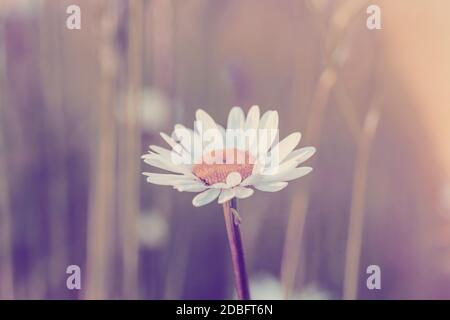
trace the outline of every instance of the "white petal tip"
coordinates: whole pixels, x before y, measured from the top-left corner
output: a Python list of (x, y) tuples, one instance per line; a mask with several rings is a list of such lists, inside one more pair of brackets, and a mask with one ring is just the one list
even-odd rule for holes
[(236, 187), (235, 194), (236, 198), (243, 199), (250, 197), (254, 192), (254, 190), (250, 188), (238, 187), (237, 189)]
[(315, 147), (309, 146), (307, 147), (306, 147), (301, 148), (307, 150), (307, 152), (309, 156), (309, 157), (315, 154), (317, 150)]
[(220, 189), (209, 189), (199, 194), (193, 198), (192, 203), (195, 207), (199, 207), (207, 204), (213, 201), (218, 197), (220, 193)]
[(268, 183), (257, 185), (256, 184), (255, 188), (261, 191), (268, 192), (277, 192), (285, 188), (288, 184), (288, 182), (276, 182), (274, 183)]
[(208, 114), (204, 109), (200, 108), (198, 108), (195, 113), (196, 117), (198, 118), (202, 116), (203, 115), (208, 115)]

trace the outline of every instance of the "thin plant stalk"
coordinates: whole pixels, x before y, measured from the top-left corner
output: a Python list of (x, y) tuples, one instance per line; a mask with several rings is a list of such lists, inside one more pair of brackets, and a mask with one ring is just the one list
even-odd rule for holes
[(136, 0), (129, 3), (129, 30), (128, 67), (128, 87), (123, 138), (124, 142), (123, 147), (125, 151), (123, 155), (122, 184), (122, 192), (123, 196), (121, 217), (122, 221), (122, 246), (123, 268), (123, 277), (122, 281), (124, 289), (124, 297), (129, 298), (136, 298), (138, 287), (138, 242), (136, 229), (137, 225), (137, 219), (139, 212), (139, 182), (137, 173), (139, 170), (139, 164), (138, 157), (140, 146), (139, 109), (138, 109), (141, 91), (142, 79), (142, 74), (141, 70), (142, 62), (142, 39), (143, 13), (143, 4), (142, 0)]
[[(293, 198), (294, 200), (291, 206), (288, 221), (288, 226), (283, 249), (283, 253), (281, 265), (281, 280), (285, 298), (289, 299), (294, 287), (297, 268), (300, 255), (300, 250), (298, 249), (301, 245), (307, 211), (309, 203), (309, 186), (306, 186), (297, 192)], [(321, 75), (313, 98), (312, 109), (309, 119), (306, 131), (306, 135), (309, 139), (310, 145), (316, 145), (320, 139), (320, 134), (323, 122), (323, 118), (331, 91), (336, 82), (337, 78), (336, 70), (332, 67), (324, 69)]]
[[(343, 37), (347, 27), (355, 15), (363, 6), (366, 0), (352, 0), (344, 3), (337, 9), (332, 18), (332, 25), (329, 35), (325, 36), (322, 26), (316, 23), (320, 35), (324, 38), (325, 46), (324, 50), (325, 54), (325, 67), (320, 77), (313, 96), (311, 111), (308, 120), (306, 132), (305, 136), (308, 137), (310, 145), (317, 145), (320, 139), (321, 130), (326, 107), (332, 93), (338, 83), (339, 73), (339, 61), (336, 61), (333, 57), (337, 49), (343, 45), (341, 41)], [(288, 220), (288, 227), (284, 243), (282, 260), (281, 265), (281, 280), (285, 298), (289, 299), (294, 287), (297, 269), (300, 256), (300, 250), (302, 243), (302, 239), (309, 202), (310, 190), (308, 183), (304, 188), (298, 191), (291, 206)], [(346, 108), (341, 104), (339, 109), (343, 116), (353, 135), (358, 135), (358, 127), (355, 120), (354, 112), (347, 104)], [(339, 89), (339, 102), (342, 102), (344, 96), (342, 90)]]
[(245, 264), (244, 253), (241, 239), (239, 223), (233, 211), (237, 209), (237, 203), (236, 199), (233, 199), (223, 204), (225, 222), (228, 240), (230, 248), (234, 274), (236, 291), (237, 291), (237, 296), (239, 300), (250, 300), (250, 294)]
[[(182, 94), (182, 84), (179, 79), (182, 79), (182, 68), (179, 68), (182, 60), (177, 53), (180, 49), (178, 36), (180, 3), (175, 0), (169, 1), (154, 1), (150, 3), (153, 20), (153, 26), (150, 30), (153, 39), (152, 48), (153, 56), (151, 54), (153, 75), (152, 81), (162, 87), (166, 86), (172, 97), (177, 97)], [(192, 234), (190, 228), (183, 228), (182, 232), (177, 232), (176, 239), (181, 239), (180, 244), (176, 249), (175, 259), (174, 263), (170, 263), (167, 269), (164, 293), (164, 299), (180, 299), (184, 290), (187, 277), (187, 267), (191, 250)], [(185, 110), (176, 103), (171, 110), (172, 121), (179, 122), (183, 121)], [(180, 221), (176, 208), (176, 203), (169, 202), (167, 207), (168, 217), (171, 221)], [(157, 44), (164, 35), (155, 31), (163, 27), (167, 35), (168, 42), (166, 51), (162, 50)], [(170, 58), (164, 68), (160, 68), (161, 65), (160, 60), (167, 55)], [(158, 22), (155, 17), (156, 13), (160, 17), (165, 17)]]
[(346, 300), (353, 300), (357, 298), (358, 288), (359, 268), (363, 235), (364, 217), (364, 210), (366, 195), (366, 185), (371, 145), (376, 131), (379, 119), (380, 113), (379, 109), (372, 108), (368, 113), (366, 117), (361, 138), (358, 147), (355, 163), (350, 214), (348, 234), (346, 247), (345, 266), (343, 297)]
[[(60, 28), (56, 27), (59, 22), (55, 17), (62, 6), (54, 1), (47, 0), (41, 3), (43, 12), (40, 16), (39, 41), (40, 58), (39, 63), (43, 86), (42, 90), (44, 102), (48, 109), (46, 112), (52, 125), (47, 129), (58, 134), (53, 134), (56, 146), (45, 151), (51, 155), (46, 157), (51, 163), (53, 170), (58, 173), (49, 183), (48, 199), (50, 216), (49, 223), (50, 251), (50, 259), (48, 280), (42, 284), (41, 270), (36, 270), (35, 282), (37, 286), (31, 286), (34, 299), (40, 297), (38, 286), (47, 286), (49, 291), (51, 295), (55, 295), (64, 275), (58, 272), (67, 265), (68, 254), (66, 236), (68, 197), (67, 190), (67, 171), (64, 160), (67, 148), (64, 113), (65, 95), (65, 82), (63, 66), (64, 60), (64, 51), (67, 43), (62, 35)], [(39, 260), (37, 256), (35, 260)]]
[(116, 30), (116, 8), (107, 1), (102, 1), (95, 7), (99, 11), (100, 19), (99, 42), (98, 46), (100, 63), (99, 101), (95, 116), (95, 125), (98, 129), (95, 158), (93, 182), (89, 207), (87, 235), (87, 262), (88, 277), (85, 295), (85, 299), (107, 299), (108, 287), (108, 276), (109, 272), (108, 263), (110, 259), (110, 236), (112, 214), (114, 210), (115, 188), (115, 170), (116, 136), (113, 111), (111, 106), (114, 101), (113, 89), (116, 77), (116, 58), (114, 51), (113, 41)]
[[(0, 131), (0, 284), (0, 299), (14, 299), (15, 295), (14, 293), (13, 268), (12, 252), (13, 250), (12, 225), (12, 216), (10, 200), (10, 191), (8, 182), (7, 169), (6, 144), (4, 140), (3, 131)], [(6, 100), (6, 64), (4, 58), (5, 54), (4, 51), (0, 51), (0, 128), (4, 129), (4, 116)], [(3, 43), (3, 27), (0, 23), (0, 48)]]

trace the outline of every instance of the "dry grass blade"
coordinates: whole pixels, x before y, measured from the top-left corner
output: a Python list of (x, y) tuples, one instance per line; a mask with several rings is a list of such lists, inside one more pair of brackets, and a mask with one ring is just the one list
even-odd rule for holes
[[(329, 33), (325, 36), (320, 23), (316, 24), (320, 27), (319, 33), (322, 34), (325, 42), (325, 66), (315, 90), (312, 101), (311, 112), (308, 118), (307, 127), (305, 134), (308, 144), (318, 146), (320, 139), (320, 134), (322, 126), (324, 113), (332, 91), (337, 82), (339, 67), (333, 57), (336, 50), (339, 46), (346, 29), (354, 15), (359, 11), (367, 1), (365, 0), (351, 0), (343, 2), (337, 9), (332, 18), (332, 24)], [(288, 299), (292, 292), (295, 284), (295, 280), (298, 263), (299, 258), (304, 225), (309, 202), (309, 186), (306, 186), (297, 192), (291, 205), (288, 224), (288, 228), (285, 239), (281, 267), (281, 280), (284, 290), (285, 299)], [(354, 114), (354, 110), (347, 110), (345, 113), (340, 110), (353, 135), (356, 134), (357, 127)]]
[(121, 194), (123, 194), (121, 215), (122, 223), (122, 241), (123, 275), (124, 296), (128, 298), (136, 298), (138, 285), (138, 242), (136, 229), (137, 225), (137, 217), (139, 213), (139, 165), (140, 143), (139, 113), (141, 101), (141, 89), (142, 75), (141, 71), (142, 61), (142, 54), (143, 4), (143, 0), (136, 0), (129, 3), (128, 34), (129, 43), (128, 52), (128, 84), (126, 102), (124, 129), (124, 143), (121, 144), (125, 150), (122, 153), (122, 172)]
[[(8, 186), (6, 162), (7, 163), (5, 144), (2, 130), (0, 130), (0, 284), (0, 299), (14, 299), (13, 273), (12, 252), (12, 218), (11, 214), (9, 186)], [(0, 23), (0, 124), (4, 121), (4, 106), (6, 103), (6, 92), (4, 75), (6, 75), (5, 69), (6, 65), (4, 59), (4, 52), (1, 50), (4, 37), (2, 25)], [(4, 125), (0, 125), (0, 128), (3, 129)]]
[(107, 281), (108, 275), (110, 225), (112, 221), (111, 215), (114, 211), (115, 187), (115, 125), (112, 107), (113, 103), (113, 89), (115, 81), (116, 65), (113, 42), (116, 30), (115, 6), (109, 1), (103, 0), (95, 9), (100, 10), (99, 14), (101, 18), (100, 23), (99, 47), (100, 77), (99, 106), (93, 109), (95, 113), (95, 126), (98, 130), (98, 138), (96, 147), (95, 162), (93, 173), (94, 177), (93, 186), (90, 197), (90, 204), (88, 220), (87, 249), (87, 268), (88, 276), (86, 294), (86, 299), (99, 299), (106, 298), (108, 287)]
[(347, 300), (353, 300), (357, 298), (359, 267), (363, 233), (364, 209), (366, 194), (366, 185), (371, 145), (378, 126), (380, 111), (378, 108), (374, 107), (369, 110), (364, 123), (363, 130), (358, 146), (354, 171), (351, 206), (349, 222), (348, 238), (347, 239), (345, 264), (344, 287), (343, 298)]

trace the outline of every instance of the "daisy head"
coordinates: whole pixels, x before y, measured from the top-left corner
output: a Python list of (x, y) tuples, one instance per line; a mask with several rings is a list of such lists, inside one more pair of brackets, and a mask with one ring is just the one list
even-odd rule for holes
[(154, 145), (150, 146), (149, 152), (142, 157), (147, 164), (168, 172), (164, 173), (144, 172), (148, 182), (155, 184), (171, 186), (179, 191), (200, 193), (194, 197), (192, 202), (194, 206), (203, 206), (218, 198), (218, 203), (222, 204), (236, 197), (240, 199), (249, 197), (254, 193), (254, 189), (267, 192), (278, 192), (287, 186), (288, 182), (299, 178), (311, 172), (312, 168), (298, 166), (315, 154), (315, 148), (309, 147), (295, 149), (299, 143), (301, 138), (300, 132), (295, 132), (279, 141), (278, 122), (278, 112), (270, 110), (266, 112), (260, 117), (260, 110), (258, 106), (252, 106), (246, 117), (241, 107), (233, 107), (229, 113), (226, 129), (217, 123), (202, 109), (197, 110), (194, 129), (189, 129), (179, 124), (175, 125), (174, 130), (170, 136), (161, 132), (161, 137), (168, 143), (169, 149)]

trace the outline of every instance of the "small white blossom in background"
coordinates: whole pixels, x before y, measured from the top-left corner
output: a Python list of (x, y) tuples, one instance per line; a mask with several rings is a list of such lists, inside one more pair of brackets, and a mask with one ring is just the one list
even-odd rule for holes
[(329, 300), (333, 299), (332, 295), (326, 290), (313, 283), (311, 283), (304, 287), (301, 291), (298, 297), (299, 300)]
[[(256, 300), (283, 300), (284, 298), (283, 289), (281, 284), (279, 280), (273, 276), (269, 274), (259, 274), (250, 279), (250, 290), (252, 294), (252, 298)], [(293, 297), (299, 294), (294, 292)]]
[(168, 122), (170, 115), (170, 103), (169, 98), (165, 95), (163, 91), (153, 88), (148, 88), (143, 90), (142, 96), (141, 121), (142, 129), (151, 131), (156, 130), (160, 130), (166, 126)]
[(34, 13), (36, 14), (40, 11), (36, 9), (38, 9), (39, 1), (21, 0), (1, 0), (0, 3), (0, 16), (4, 15), (13, 14), (30, 14)]
[(163, 247), (167, 242), (169, 233), (169, 225), (166, 217), (162, 213), (157, 210), (150, 210), (150, 211), (141, 213), (138, 219), (138, 234), (141, 245), (146, 248), (151, 249), (159, 249)]
[[(281, 300), (285, 299), (284, 295), (284, 291), (281, 283), (278, 278), (270, 274), (264, 273), (255, 276), (250, 279), (250, 290), (252, 293), (252, 299), (259, 300)], [(331, 299), (331, 294), (325, 290), (314, 284), (309, 284), (304, 287), (301, 291), (295, 291), (290, 295), (290, 300), (327, 300)]]

